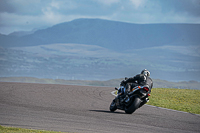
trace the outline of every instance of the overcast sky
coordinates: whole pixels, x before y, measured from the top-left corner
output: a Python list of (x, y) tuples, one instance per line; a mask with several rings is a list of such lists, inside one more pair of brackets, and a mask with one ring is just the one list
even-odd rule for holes
[(200, 24), (200, 0), (0, 0), (0, 33), (4, 34), (8, 34), (15, 31), (29, 31), (33, 29), (45, 28), (59, 23), (73, 20), (79, 18), (98, 18), (119, 21), (123, 22), (138, 23), (146, 24), (147, 23), (195, 23)]

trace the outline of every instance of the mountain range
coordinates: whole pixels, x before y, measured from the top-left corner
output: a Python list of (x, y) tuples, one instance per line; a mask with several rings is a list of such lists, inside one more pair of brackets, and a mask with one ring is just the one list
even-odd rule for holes
[(138, 73), (145, 68), (149, 69), (153, 78), (176, 81), (185, 80), (193, 80), (200, 81), (200, 44), (200, 24), (136, 24), (121, 22), (98, 19), (77, 19), (72, 21), (61, 23), (45, 29), (37, 30), (33, 32), (17, 32), (7, 35), (0, 34), (0, 76), (30, 76), (42, 78), (83, 79), (106, 80), (115, 78), (119, 78), (127, 76), (132, 76)]

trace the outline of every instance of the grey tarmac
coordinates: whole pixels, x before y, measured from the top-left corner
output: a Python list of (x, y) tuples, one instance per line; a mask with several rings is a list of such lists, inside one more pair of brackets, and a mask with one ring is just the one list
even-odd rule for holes
[(45, 84), (26, 83), (0, 82), (0, 125), (26, 128), (59, 131), (67, 132), (88, 133), (120, 133), (124, 132), (129, 133), (158, 133), (156, 132), (165, 133), (200, 133), (200, 115), (196, 115), (188, 113), (180, 112), (147, 106), (145, 105), (132, 114), (125, 114), (124, 111), (118, 110), (113, 113), (109, 111), (110, 102), (115, 98), (111, 93), (115, 88), (108, 87), (86, 86), (68, 85)]

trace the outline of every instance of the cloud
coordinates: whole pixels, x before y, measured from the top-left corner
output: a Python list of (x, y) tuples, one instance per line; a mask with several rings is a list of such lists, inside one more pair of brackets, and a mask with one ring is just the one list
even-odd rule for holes
[(106, 5), (111, 5), (117, 3), (121, 2), (119, 1), (121, 0), (98, 0), (98, 2), (99, 2)]
[(200, 16), (200, 1), (198, 0), (170, 0), (162, 1), (162, 2), (158, 0), (157, 0), (161, 6), (162, 7), (162, 11), (163, 13), (170, 12), (174, 12), (180, 14), (186, 14), (194, 16)]
[(1, 0), (0, 3), (0, 12), (14, 12), (12, 5), (9, 4), (7, 0)]
[(100, 18), (119, 21), (125, 22), (136, 23), (200, 23), (200, 0), (137, 0), (83, 0), (85, 1), (77, 0), (21, 0), (0, 0), (0, 33), (8, 34), (9, 33), (18, 30), (31, 30), (35, 28), (51, 26), (55, 24), (60, 23), (66, 21), (70, 21), (77, 18)]
[(66, 10), (73, 10), (78, 8), (79, 6), (78, 7), (79, 4), (72, 0), (63, 1), (63, 0), (62, 1), (58, 0), (52, 0), (52, 2), (50, 4), (51, 7), (55, 9), (57, 9), (61, 11)]
[(6, 6), (10, 9), (8, 10), (1, 11), (4, 12), (13, 13), (17, 14), (26, 15), (39, 15), (41, 12), (41, 10), (40, 10), (42, 6), (41, 2), (39, 1), (41, 0), (37, 0), (31, 1), (32, 0), (27, 1), (21, 0), (7, 0), (6, 2)]
[(137, 9), (145, 4), (146, 0), (130, 0), (132, 4), (133, 4), (136, 9)]
[(52, 1), (51, 4), (51, 6), (57, 9), (60, 9), (61, 3), (60, 2)]

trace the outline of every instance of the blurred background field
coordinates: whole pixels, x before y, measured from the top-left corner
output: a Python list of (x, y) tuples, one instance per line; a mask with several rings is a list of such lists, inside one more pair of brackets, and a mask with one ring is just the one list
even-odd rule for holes
[[(124, 78), (116, 79), (107, 80), (103, 81), (93, 80), (73, 80), (55, 79), (40, 78), (30, 77), (0, 77), (0, 82), (14, 82), (31, 83), (36, 83), (53, 84), (59, 84), (76, 85), (81, 85), (98, 86), (103, 86), (114, 87), (118, 87), (121, 81), (125, 79)], [(199, 85), (200, 87), (200, 82), (194, 81), (188, 81), (172, 82), (164, 80), (157, 79), (153, 79), (154, 84), (153, 87), (154, 88), (170, 88), (187, 89), (196, 89), (200, 90)]]

